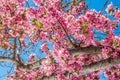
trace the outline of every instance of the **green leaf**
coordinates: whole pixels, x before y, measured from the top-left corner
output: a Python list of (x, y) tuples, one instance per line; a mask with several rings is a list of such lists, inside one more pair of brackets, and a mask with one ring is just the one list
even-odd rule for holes
[(17, 28), (17, 24), (13, 24), (13, 27), (16, 28)]
[(20, 33), (20, 39), (24, 33), (25, 32), (21, 30)]
[(74, 70), (79, 76), (80, 73), (77, 69), (76, 67)]
[(3, 28), (3, 25), (1, 21), (0, 24), (0, 29)]
[(84, 76), (83, 75), (82, 80), (86, 80), (86, 77)]
[(26, 16), (26, 11), (24, 11), (22, 15), (22, 18), (25, 18)]
[(113, 39), (113, 44), (115, 47), (119, 46), (119, 42), (115, 39)]
[(39, 76), (38, 78), (36, 75), (35, 80), (39, 80)]
[(114, 12), (110, 11), (109, 14), (112, 15), (113, 13)]
[(82, 24), (81, 22), (82, 32), (86, 32), (87, 28), (89, 25), (89, 24), (82, 22)]
[(37, 27), (42, 28), (43, 28), (43, 23), (40, 22), (36, 20), (34, 20), (34, 23)]
[(64, 60), (64, 57), (61, 57), (62, 60)]
[(114, 52), (108, 52), (108, 54), (110, 57), (113, 53)]
[(7, 45), (5, 43), (2, 47), (2, 48), (7, 49)]
[(12, 17), (16, 14), (13, 12), (9, 13), (11, 14), (11, 18)]
[(69, 59), (67, 58), (66, 57), (65, 63), (68, 64), (69, 63)]
[(54, 58), (51, 58), (51, 62), (54, 63)]

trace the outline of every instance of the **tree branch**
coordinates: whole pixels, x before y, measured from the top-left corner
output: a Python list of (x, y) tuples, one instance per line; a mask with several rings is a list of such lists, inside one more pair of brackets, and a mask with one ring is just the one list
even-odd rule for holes
[(58, 23), (63, 31), (64, 31), (68, 39), (74, 48), (78, 47), (76, 46), (78, 45), (74, 44), (70, 38), (70, 37), (67, 32), (63, 26), (58, 19)]
[(14, 42), (13, 51), (13, 59), (17, 58), (16, 57), (16, 38), (14, 38)]
[(65, 5), (66, 6), (61, 6), (63, 5), (62, 2), (64, 0), (61, 0), (61, 2), (60, 7), (65, 8), (69, 6), (78, 5), (79, 3), (85, 1), (83, 0), (80, 1), (76, 0), (72, 0), (72, 2)]
[[(103, 60), (93, 63), (92, 63), (89, 65), (83, 65), (83, 69), (82, 74), (86, 74), (92, 72), (102, 69), (104, 69), (108, 67), (114, 66), (116, 64), (120, 64), (120, 57), (116, 58), (110, 58)], [(26, 67), (27, 69), (25, 70), (30, 69), (34, 69), (40, 67), (42, 61), (46, 59), (44, 58), (42, 59), (41, 59), (37, 61), (27, 64), (26, 63)]]
[(84, 65), (83, 68), (82, 74), (85, 74), (93, 72), (98, 70), (105, 69), (109, 67), (111, 67), (117, 64), (120, 64), (120, 57), (116, 58), (110, 58), (100, 61), (99, 61), (95, 63), (93, 63), (89, 65)]
[(15, 59), (7, 57), (0, 56), (0, 62), (3, 61), (11, 62), (12, 63), (16, 64), (16, 67), (19, 68), (23, 69), (27, 67), (22, 63), (18, 61)]
[(101, 13), (103, 11), (109, 0), (106, 0), (106, 1), (103, 6), (101, 10)]
[(20, 54), (17, 54), (17, 58), (19, 62), (19, 63), (23, 64), (23, 62), (21, 58), (20, 59)]
[[(81, 73), (83, 75), (93, 72), (99, 70), (114, 66), (115, 65), (120, 63), (120, 57), (116, 58), (110, 58), (103, 60), (93, 63), (92, 63), (88, 65), (83, 65), (82, 67), (83, 69)], [(22, 64), (18, 61), (14, 59), (7, 57), (0, 57), (0, 61), (8, 61), (16, 64), (19, 69), (23, 69), (29, 71), (29, 70), (39, 68), (41, 66), (41, 62), (46, 59), (44, 58), (28, 64)], [(98, 51), (95, 49), (99, 49), (97, 47), (92, 46), (84, 48), (81, 48), (81, 50), (78, 50), (76, 53), (78, 52), (79, 55), (81, 52), (79, 52), (83, 50), (83, 52), (86, 51), (88, 51), (92, 49)], [(49, 78), (49, 79), (54, 78), (52, 74)], [(74, 52), (75, 54), (74, 50), (72, 54), (75, 55)], [(101, 48), (100, 46), (99, 48)], [(43, 80), (45, 80), (44, 78)]]
[[(85, 75), (92, 72), (99, 70), (108, 68), (113, 66), (117, 64), (120, 64), (120, 57), (116, 58), (110, 58), (103, 60), (93, 63), (92, 63), (88, 65), (83, 65), (82, 69), (83, 67), (83, 69), (81, 73), (83, 75)], [(41, 63), (42, 60), (45, 60), (43, 59), (42, 59), (40, 60), (39, 60), (30, 64), (27, 64), (26, 67), (24, 67), (25, 70), (29, 70), (40, 67)], [(54, 79), (54, 75), (52, 73), (52, 75), (48, 77), (46, 76), (44, 76), (42, 80), (45, 80), (49, 78), (49, 80), (53, 80)], [(66, 76), (69, 76), (69, 73), (65, 73)]]
[(96, 47), (91, 45), (91, 46), (86, 47), (82, 47), (75, 49), (70, 49), (69, 52), (74, 55), (83, 54), (100, 54), (102, 52), (102, 48), (104, 47), (100, 46)]
[[(77, 49), (75, 49), (69, 50), (71, 54), (75, 56), (75, 55), (82, 54), (100, 54), (102, 50), (102, 46), (94, 47), (96, 46), (90, 46), (86, 47), (81, 47)], [(40, 67), (42, 61), (46, 59), (44, 58), (39, 60), (38, 60), (34, 62), (27, 64), (25, 64), (26, 68), (26, 70), (29, 69), (27, 70), (31, 69), (34, 69)], [(22, 68), (24, 68), (23, 66)]]
[(27, 7), (30, 8), (30, 5), (28, 1), (26, 1)]
[(14, 63), (17, 65), (19, 64), (16, 60), (8, 57), (5, 57), (1, 56), (0, 59), (0, 61), (6, 61)]
[(40, 59), (34, 62), (27, 64), (26, 65), (27, 68), (30, 69), (34, 69), (40, 67), (42, 61), (43, 61), (47, 58), (42, 58), (44, 59)]

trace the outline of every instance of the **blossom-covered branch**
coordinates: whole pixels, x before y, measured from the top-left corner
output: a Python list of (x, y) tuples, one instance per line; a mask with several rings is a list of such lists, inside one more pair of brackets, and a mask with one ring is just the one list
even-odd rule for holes
[(111, 67), (115, 65), (120, 64), (120, 57), (116, 58), (110, 58), (96, 62), (89, 65), (84, 65), (83, 68), (82, 74), (85, 74), (93, 72), (99, 70), (105, 69)]
[(71, 49), (69, 50), (71, 54), (75, 55), (84, 54), (100, 54), (102, 52), (102, 48), (104, 47), (100, 46), (96, 46), (98, 47), (94, 46), (90, 45), (92, 46), (85, 47), (81, 47), (76, 49)]
[[(117, 58), (110, 58), (103, 60), (93, 63), (92, 63), (88, 65), (84, 65), (82, 66), (82, 70), (81, 74), (84, 75), (88, 74), (89, 73), (93, 73), (91, 72), (98, 71), (99, 70), (108, 68), (114, 66), (118, 64), (120, 64), (120, 58), (119, 57)], [(40, 67), (41, 63), (42, 60), (39, 60), (30, 64), (27, 64), (26, 67), (22, 68), (28, 71), (29, 70)], [(42, 78), (44, 80), (46, 80), (48, 78), (50, 80), (54, 79), (55, 78), (54, 75), (52, 75), (48, 77), (47, 76)], [(65, 73), (67, 77), (69, 74), (69, 73)], [(43, 58), (43, 60), (44, 60), (44, 59)]]

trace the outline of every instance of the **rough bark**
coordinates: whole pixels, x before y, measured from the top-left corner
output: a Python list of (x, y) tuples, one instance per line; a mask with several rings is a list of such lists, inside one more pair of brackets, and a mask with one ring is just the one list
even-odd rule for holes
[[(120, 58), (116, 58), (112, 59), (113, 58), (109, 58), (105, 60), (104, 60), (94, 63), (93, 63), (89, 65), (85, 65), (84, 64), (83, 69), (81, 73), (82, 75), (86, 75), (87, 74), (101, 69), (105, 69), (109, 67), (111, 67), (117, 64), (120, 64)], [(42, 80), (48, 80), (46, 79), (53, 80), (55, 79), (54, 75), (52, 75), (48, 77), (43, 77)], [(69, 77), (69, 73), (66, 73), (67, 78), (69, 78), (68, 75)]]
[(71, 54), (75, 55), (82, 54), (100, 54), (102, 51), (102, 46), (94, 47), (96, 46), (89, 46), (87, 47), (81, 47), (77, 49), (75, 49), (69, 50)]
[[(117, 64), (120, 64), (120, 57), (116, 58), (110, 58), (96, 62), (89, 65), (85, 65), (84, 64), (83, 69), (81, 73), (83, 75), (85, 75), (92, 72), (99, 70), (108, 68), (113, 66)], [(24, 67), (24, 70), (26, 68), (28, 70), (28, 65), (30, 69), (36, 68), (40, 66), (40, 64), (41, 60), (39, 60), (35, 62), (27, 65), (27, 67)], [(53, 75), (52, 75), (48, 77), (45, 77), (41, 80), (49, 80), (47, 79), (51, 80), (54, 80), (55, 76)], [(68, 72), (67, 74), (66, 72), (66, 76), (69, 76)]]
[(99, 70), (108, 68), (113, 66), (117, 64), (120, 64), (120, 57), (116, 58), (107, 58), (109, 59), (99, 61), (95, 63), (93, 63), (89, 65), (84, 65), (83, 68), (82, 74), (85, 74), (93, 72)]
[[(82, 73), (83, 75), (89, 73), (102, 69), (103, 69), (113, 66), (117, 64), (120, 64), (120, 57), (118, 58), (110, 58), (103, 60), (93, 63), (92, 63), (89, 65), (84, 65), (83, 68)], [(41, 61), (45, 59), (41, 59), (41, 60), (36, 61), (30, 64), (26, 64), (27, 68), (26, 66), (26, 70), (28, 68), (32, 69), (40, 67)]]
[(17, 48), (16, 43), (17, 38), (14, 38), (14, 42), (13, 51), (13, 59), (17, 58), (16, 57), (16, 46)]

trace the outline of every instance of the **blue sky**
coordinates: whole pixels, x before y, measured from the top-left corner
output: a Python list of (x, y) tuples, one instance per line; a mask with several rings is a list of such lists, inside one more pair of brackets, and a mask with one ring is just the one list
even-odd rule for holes
[[(98, 11), (100, 11), (102, 8), (106, 0), (86, 0), (88, 5), (89, 9), (94, 9)], [(32, 49), (29, 54), (34, 53), (35, 53), (37, 54), (35, 55), (40, 54), (42, 55), (36, 57), (41, 58), (42, 58), (46, 56), (47, 55), (43, 53), (39, 50), (41, 45), (42, 45), (42, 43), (44, 42), (40, 41), (38, 43), (33, 46), (32, 45)], [(0, 80), (7, 80), (5, 77), (5, 76), (7, 73), (7, 71), (11, 71), (10, 70), (12, 71), (9, 73), (12, 73), (14, 71), (10, 69), (12, 68), (9, 68), (4, 66), (0, 66)], [(105, 33), (101, 33), (101, 31), (98, 31), (94, 30), (95, 32), (95, 36), (100, 36), (101, 39), (97, 39), (100, 40), (102, 39), (105, 38), (106, 34)], [(120, 4), (120, 0), (109, 0), (108, 4), (112, 1), (115, 6), (119, 6)], [(115, 30), (114, 31), (118, 37), (119, 34), (120, 36), (120, 26)], [(30, 6), (35, 6), (33, 7), (37, 8), (37, 5), (34, 4), (32, 0), (28, 0), (30, 4)], [(105, 78), (104, 73), (101, 73), (100, 76), (101, 80), (107, 80), (107, 78)], [(21, 56), (24, 61), (28, 61), (28, 59), (27, 55), (21, 55)], [(52, 47), (53, 43), (48, 43), (50, 49), (53, 49), (53, 45)], [(15, 65), (8, 62), (4, 63), (9, 66), (10, 65), (14, 66)], [(26, 43), (29, 43), (30, 42), (29, 39), (26, 39)], [(72, 0), (63, 0), (66, 2), (70, 2)], [(5, 50), (0, 49), (0, 52), (3, 52)], [(26, 3), (24, 6), (27, 7)], [(102, 12), (105, 13), (105, 11)], [(116, 2), (117, 1), (119, 2)]]

